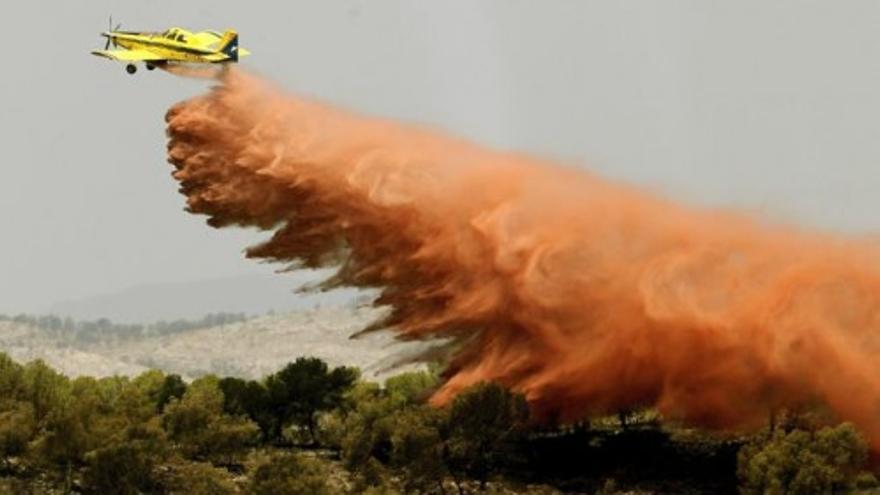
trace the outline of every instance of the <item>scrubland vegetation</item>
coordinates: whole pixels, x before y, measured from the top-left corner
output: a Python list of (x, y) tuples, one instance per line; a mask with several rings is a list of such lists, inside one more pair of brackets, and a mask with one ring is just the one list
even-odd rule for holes
[(362, 380), (356, 368), (331, 368), (317, 358), (301, 358), (259, 381), (207, 375), (188, 384), (178, 376), (151, 371), (134, 378), (66, 378), (39, 360), (21, 365), (0, 353), (0, 493), (177, 494), (323, 494), (356, 493), (384, 494), (547, 493), (742, 493), (747, 494), (880, 493), (869, 469), (867, 444), (850, 424), (835, 424), (820, 410), (778, 412), (763, 431), (750, 436), (719, 436), (665, 422), (651, 411), (630, 411), (574, 425), (540, 426), (532, 423), (525, 398), (492, 383), (472, 386), (443, 409), (425, 403), (439, 381), (432, 371), (408, 372), (388, 379), (383, 385)]
[(89, 321), (82, 321), (51, 315), (34, 316), (25, 314), (11, 316), (0, 314), (0, 322), (10, 322), (27, 325), (41, 330), (45, 335), (56, 338), (63, 337), (62, 341), (84, 343), (105, 342), (112, 339), (125, 340), (134, 340), (148, 336), (167, 336), (200, 329), (247, 321), (249, 317), (243, 313), (218, 312), (209, 314), (197, 320), (189, 320), (159, 321), (148, 325), (140, 324), (120, 324), (105, 318)]

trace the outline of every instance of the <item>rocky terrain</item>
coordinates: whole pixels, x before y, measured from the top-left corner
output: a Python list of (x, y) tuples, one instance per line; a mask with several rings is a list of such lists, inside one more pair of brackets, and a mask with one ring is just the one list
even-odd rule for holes
[(131, 339), (110, 338), (93, 342), (72, 341), (32, 325), (6, 321), (0, 322), (0, 350), (19, 362), (40, 359), (70, 376), (88, 375), (92, 376), (133, 375), (149, 369), (158, 369), (190, 379), (209, 373), (247, 378), (261, 378), (300, 356), (314, 356), (325, 360), (332, 366), (358, 366), (366, 377), (379, 378), (407, 367), (390, 368), (398, 361), (424, 347), (425, 343), (404, 343), (397, 341), (387, 332), (378, 332), (354, 339), (350, 337), (380, 316), (382, 310), (365, 306), (348, 305), (314, 308), (276, 315), (259, 317), (242, 322), (188, 331), (170, 335), (146, 335)]

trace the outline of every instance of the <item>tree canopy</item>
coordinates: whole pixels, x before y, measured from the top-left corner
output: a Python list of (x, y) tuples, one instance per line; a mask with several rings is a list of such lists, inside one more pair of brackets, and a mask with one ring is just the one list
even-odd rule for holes
[[(524, 397), (496, 383), (480, 383), (462, 391), (445, 407), (429, 406), (428, 399), (441, 382), (436, 371), (414, 371), (400, 374), (380, 383), (363, 380), (354, 368), (331, 367), (317, 358), (300, 358), (260, 381), (208, 375), (187, 383), (181, 377), (151, 370), (135, 377), (67, 378), (40, 361), (19, 364), (0, 352), (0, 493), (165, 494), (185, 493), (219, 495), (231, 494), (412, 493), (557, 493), (554, 488), (590, 493), (617, 493), (653, 487), (662, 492), (739, 490), (743, 494), (875, 493), (879, 486), (867, 463), (868, 446), (852, 424), (838, 424), (822, 414), (793, 413), (743, 441), (716, 440), (696, 430), (658, 423), (656, 412), (650, 422), (639, 424), (637, 416), (624, 430), (614, 414), (577, 427), (535, 428)], [(642, 464), (663, 467), (659, 474), (685, 481), (624, 478)], [(698, 488), (690, 485), (705, 468), (714, 478)], [(624, 469), (609, 460), (629, 458)], [(566, 479), (564, 466), (574, 466)]]

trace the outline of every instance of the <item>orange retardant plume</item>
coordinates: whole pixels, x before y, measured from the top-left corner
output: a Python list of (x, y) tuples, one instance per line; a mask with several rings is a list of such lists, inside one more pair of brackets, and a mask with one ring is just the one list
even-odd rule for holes
[(329, 284), (382, 289), (377, 303), (392, 308), (387, 319), (376, 326), (392, 328), (402, 338), (446, 337), (457, 343), (444, 384), (432, 401), (444, 404), (461, 389), (481, 380), (495, 380), (525, 394), (538, 418), (566, 421), (637, 406), (654, 406), (665, 416), (712, 428), (753, 428), (766, 423), (770, 411), (810, 403), (823, 403), (841, 419), (855, 422), (880, 451), (880, 264), (875, 247), (861, 241), (765, 225), (745, 216), (688, 208), (584, 172), (514, 154), (492, 151), (420, 128), (354, 115), (282, 93), (255, 77), (234, 70), (223, 73), (217, 86), (205, 95), (178, 104), (168, 111), (169, 158), (191, 212), (208, 215), (211, 226), (254, 226), (275, 231), (270, 240), (249, 249), (247, 256), (309, 267), (339, 266)]

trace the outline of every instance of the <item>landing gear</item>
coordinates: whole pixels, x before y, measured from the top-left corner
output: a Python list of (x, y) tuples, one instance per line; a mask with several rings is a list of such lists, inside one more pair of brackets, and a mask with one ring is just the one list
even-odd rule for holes
[(126, 67), (126, 70), (128, 74), (135, 74), (137, 70), (137, 69), (136, 65), (132, 64), (128, 64)]
[(146, 63), (145, 65), (147, 70), (151, 71), (155, 69), (156, 67), (157, 66), (151, 63)]

